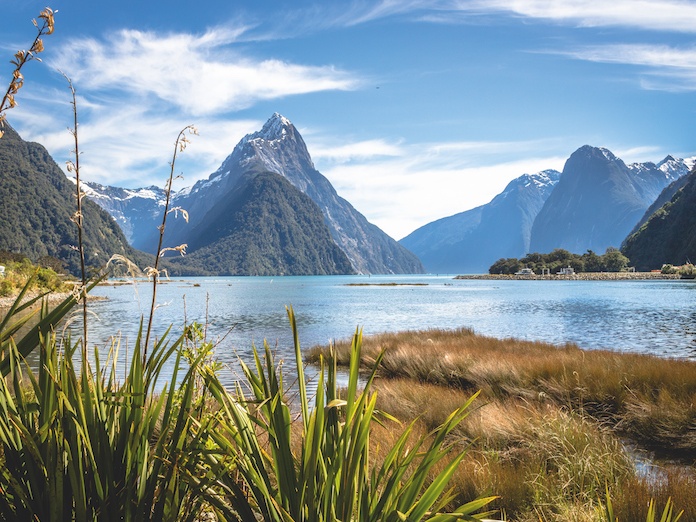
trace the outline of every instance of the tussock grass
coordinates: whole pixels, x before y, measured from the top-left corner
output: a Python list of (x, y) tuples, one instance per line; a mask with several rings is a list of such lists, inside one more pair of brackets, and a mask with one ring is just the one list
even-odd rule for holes
[(650, 500), (654, 499), (660, 513), (670, 498), (679, 510), (684, 510), (683, 521), (696, 520), (696, 473), (693, 469), (690, 471), (683, 467), (668, 466), (654, 472), (650, 477), (636, 476), (629, 480), (615, 496), (613, 500), (615, 515), (621, 520), (646, 520)]
[[(640, 354), (630, 354), (601, 350), (583, 350), (572, 344), (559, 347), (548, 343), (494, 338), (478, 335), (467, 329), (451, 331), (430, 330), (373, 336), (366, 339), (362, 363), (365, 368), (370, 367), (379, 353), (384, 350), (379, 376), (390, 379), (401, 378), (446, 387), (469, 391), (480, 390), (487, 399), (514, 397), (541, 403), (550, 402), (590, 415), (640, 443), (655, 448), (665, 448), (685, 458), (696, 458), (696, 362), (666, 359)], [(337, 342), (336, 349), (339, 364), (345, 364), (346, 346)], [(322, 352), (322, 348), (314, 348), (309, 353), (310, 360)]]
[[(684, 520), (696, 519), (696, 487), (693, 474), (673, 470), (646, 478), (639, 475), (619, 436), (629, 438), (645, 448), (660, 448), (663, 453), (690, 463), (696, 456), (696, 363), (608, 351), (586, 351), (573, 344), (557, 346), (546, 343), (484, 337), (466, 328), (454, 331), (430, 330), (373, 336), (364, 340), (361, 363), (364, 369), (373, 368), (380, 354), (377, 407), (406, 422), (416, 418), (426, 431), (440, 424), (450, 412), (480, 389), (482, 393), (473, 411), (451, 434), (459, 444), (471, 446), (459, 470), (452, 478), (451, 487), (465, 498), (495, 494), (501, 497), (491, 505), (516, 521), (602, 521), (601, 503), (607, 486), (615, 499), (615, 512), (621, 521), (645, 520), (650, 499), (654, 498), (659, 511), (671, 495), (677, 509), (685, 509)], [(335, 348), (338, 364), (347, 364), (346, 345), (338, 342)], [(329, 352), (317, 346), (308, 352), (309, 361)]]

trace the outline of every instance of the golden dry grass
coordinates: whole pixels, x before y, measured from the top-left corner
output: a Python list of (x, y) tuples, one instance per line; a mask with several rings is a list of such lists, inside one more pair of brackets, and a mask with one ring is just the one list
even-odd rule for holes
[[(446, 395), (453, 389), (469, 391), (482, 390), (485, 399), (516, 397), (534, 403), (550, 402), (589, 414), (643, 444), (665, 448), (689, 458), (696, 458), (696, 362), (667, 359), (647, 355), (622, 353), (603, 350), (583, 350), (574, 345), (558, 346), (546, 343), (494, 338), (477, 335), (470, 330), (463, 329), (454, 331), (432, 330), (381, 335), (365, 338), (363, 364), (368, 368), (382, 350), (386, 352), (380, 368), (380, 376), (386, 379), (401, 378), (448, 388)], [(339, 342), (336, 347), (339, 364), (347, 363), (348, 346)], [(324, 349), (314, 348), (308, 356), (315, 357)]]
[[(502, 510), (511, 521), (600, 521), (599, 501), (603, 499), (605, 485), (611, 487), (620, 521), (645, 520), (648, 499), (654, 497), (660, 506), (671, 495), (678, 509), (685, 509), (684, 520), (696, 519), (696, 485), (693, 474), (672, 471), (657, 482), (638, 476), (631, 459), (617, 435), (626, 436), (648, 448), (660, 448), (687, 461), (696, 459), (696, 363), (608, 351), (585, 351), (574, 345), (558, 346), (545, 343), (485, 337), (466, 329), (451, 331), (433, 330), (378, 335), (364, 339), (362, 365), (370, 368), (381, 351), (385, 350), (377, 384), (379, 408), (406, 422), (416, 419), (423, 432), (433, 429), (477, 390), (483, 390), (474, 410), (454, 433), (456, 445), (469, 445), (470, 451), (451, 483), (459, 498), (472, 498), (478, 495), (501, 495), (494, 507)], [(335, 348), (338, 364), (348, 364), (349, 346), (339, 342)], [(386, 429), (382, 447), (388, 448), (394, 429)], [(308, 358), (328, 353), (328, 348), (313, 348)]]

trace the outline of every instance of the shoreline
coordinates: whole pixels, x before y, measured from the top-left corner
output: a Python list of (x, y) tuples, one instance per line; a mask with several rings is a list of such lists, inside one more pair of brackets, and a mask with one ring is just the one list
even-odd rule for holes
[[(48, 305), (55, 305), (60, 303), (70, 296), (72, 292), (57, 292), (55, 293), (50, 293), (43, 297), (48, 300)], [(14, 296), (0, 297), (0, 311), (6, 311), (13, 305), (17, 297), (15, 294)], [(41, 294), (41, 292), (28, 292), (22, 301), (23, 304)], [(99, 296), (92, 296), (88, 295), (87, 300), (92, 301), (108, 299), (107, 297)], [(40, 306), (42, 300), (38, 300), (33, 306)]]
[[(69, 296), (70, 292), (61, 292), (59, 293), (50, 293), (45, 296), (48, 300), (49, 304), (56, 304), (61, 302)], [(13, 295), (15, 296), (0, 297), (0, 309), (9, 309), (14, 303), (18, 295)], [(22, 301), (22, 303), (26, 302), (41, 294), (41, 292), (28, 292)], [(40, 304), (41, 300), (38, 300), (36, 304)]]
[(633, 280), (679, 280), (683, 278), (678, 274), (666, 274), (655, 272), (587, 272), (568, 275), (557, 275), (557, 274), (545, 275), (486, 274), (458, 275), (453, 278), (456, 280), (558, 280), (610, 281)]

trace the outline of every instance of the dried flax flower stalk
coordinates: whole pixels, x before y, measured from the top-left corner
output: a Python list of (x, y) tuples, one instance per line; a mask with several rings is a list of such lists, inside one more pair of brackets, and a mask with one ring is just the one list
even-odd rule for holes
[(187, 135), (198, 135), (197, 129), (192, 125), (188, 125), (179, 132), (176, 140), (173, 155), (170, 164), (170, 174), (165, 187), (165, 207), (163, 213), (162, 224), (158, 227), (159, 233), (159, 239), (155, 259), (154, 267), (148, 267), (144, 270), (148, 276), (152, 278), (153, 286), (152, 299), (145, 340), (143, 355), (143, 359), (147, 361), (147, 355), (153, 322), (154, 312), (157, 308), (156, 299), (158, 281), (162, 273), (166, 274), (166, 270), (159, 269), (160, 258), (168, 251), (178, 251), (183, 257), (187, 248), (186, 244), (180, 245), (176, 247), (163, 247), (164, 234), (168, 215), (173, 211), (177, 217), (180, 211), (184, 219), (188, 222), (188, 212), (178, 206), (170, 209), (172, 185), (175, 178), (174, 174), (177, 154), (184, 151), (190, 142)]
[(21, 71), (25, 64), (32, 60), (41, 61), (37, 54), (43, 52), (44, 48), (42, 37), (46, 35), (51, 35), (54, 31), (54, 16), (56, 12), (47, 6), (39, 15), (39, 19), (43, 21), (39, 24), (35, 18), (32, 21), (38, 32), (29, 50), (20, 50), (15, 53), (14, 58), (11, 62), (15, 67), (11, 80), (0, 104), (0, 139), (4, 133), (3, 129), (6, 119), (5, 112), (10, 109), (14, 108), (17, 104), (15, 97), (18, 92), (24, 85), (24, 77)]
[(82, 341), (83, 349), (87, 350), (88, 344), (88, 320), (87, 297), (87, 278), (85, 260), (85, 251), (83, 239), (84, 227), (83, 219), (82, 202), (86, 194), (82, 190), (80, 176), (80, 156), (78, 134), (78, 126), (77, 99), (75, 89), (71, 79), (64, 73), (62, 73), (64, 77), (67, 81), (72, 95), (72, 99), (71, 103), (73, 108), (74, 126), (69, 131), (73, 137), (74, 143), (74, 149), (72, 150), (75, 160), (67, 162), (67, 170), (75, 175), (76, 191), (76, 210), (71, 219), (76, 225), (78, 233), (78, 251), (80, 258), (81, 279), (80, 298), (82, 302), (83, 318), (83, 337)]

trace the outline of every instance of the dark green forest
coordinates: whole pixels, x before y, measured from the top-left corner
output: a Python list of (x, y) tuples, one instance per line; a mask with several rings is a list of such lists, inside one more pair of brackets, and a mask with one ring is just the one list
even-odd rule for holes
[(165, 259), (168, 270), (175, 275), (207, 274), (228, 275), (314, 275), (347, 274), (353, 272), (350, 261), (333, 240), (319, 208), (312, 200), (279, 175), (269, 172), (258, 173), (234, 195), (224, 200), (210, 210), (199, 233), (191, 234), (197, 241), (187, 246), (191, 252), (184, 257), (173, 254)]
[[(0, 141), (0, 249), (29, 258), (33, 262), (53, 258), (58, 259), (67, 272), (74, 274), (79, 273), (79, 255), (76, 249), (77, 241), (77, 227), (71, 219), (76, 209), (75, 185), (71, 183), (42, 145), (24, 141), (9, 125), (5, 125), (5, 134)], [(85, 199), (83, 205), (85, 229), (84, 240), (87, 265), (92, 268), (104, 265), (113, 254), (125, 255), (139, 264), (147, 263), (149, 257), (130, 247), (120, 228), (109, 215), (95, 204)]]
[(661, 268), (664, 263), (678, 266), (696, 261), (696, 172), (691, 172), (683, 188), (675, 193), (671, 200), (659, 209), (633, 234), (627, 238), (621, 250), (634, 261), (637, 270), (643, 271)]

